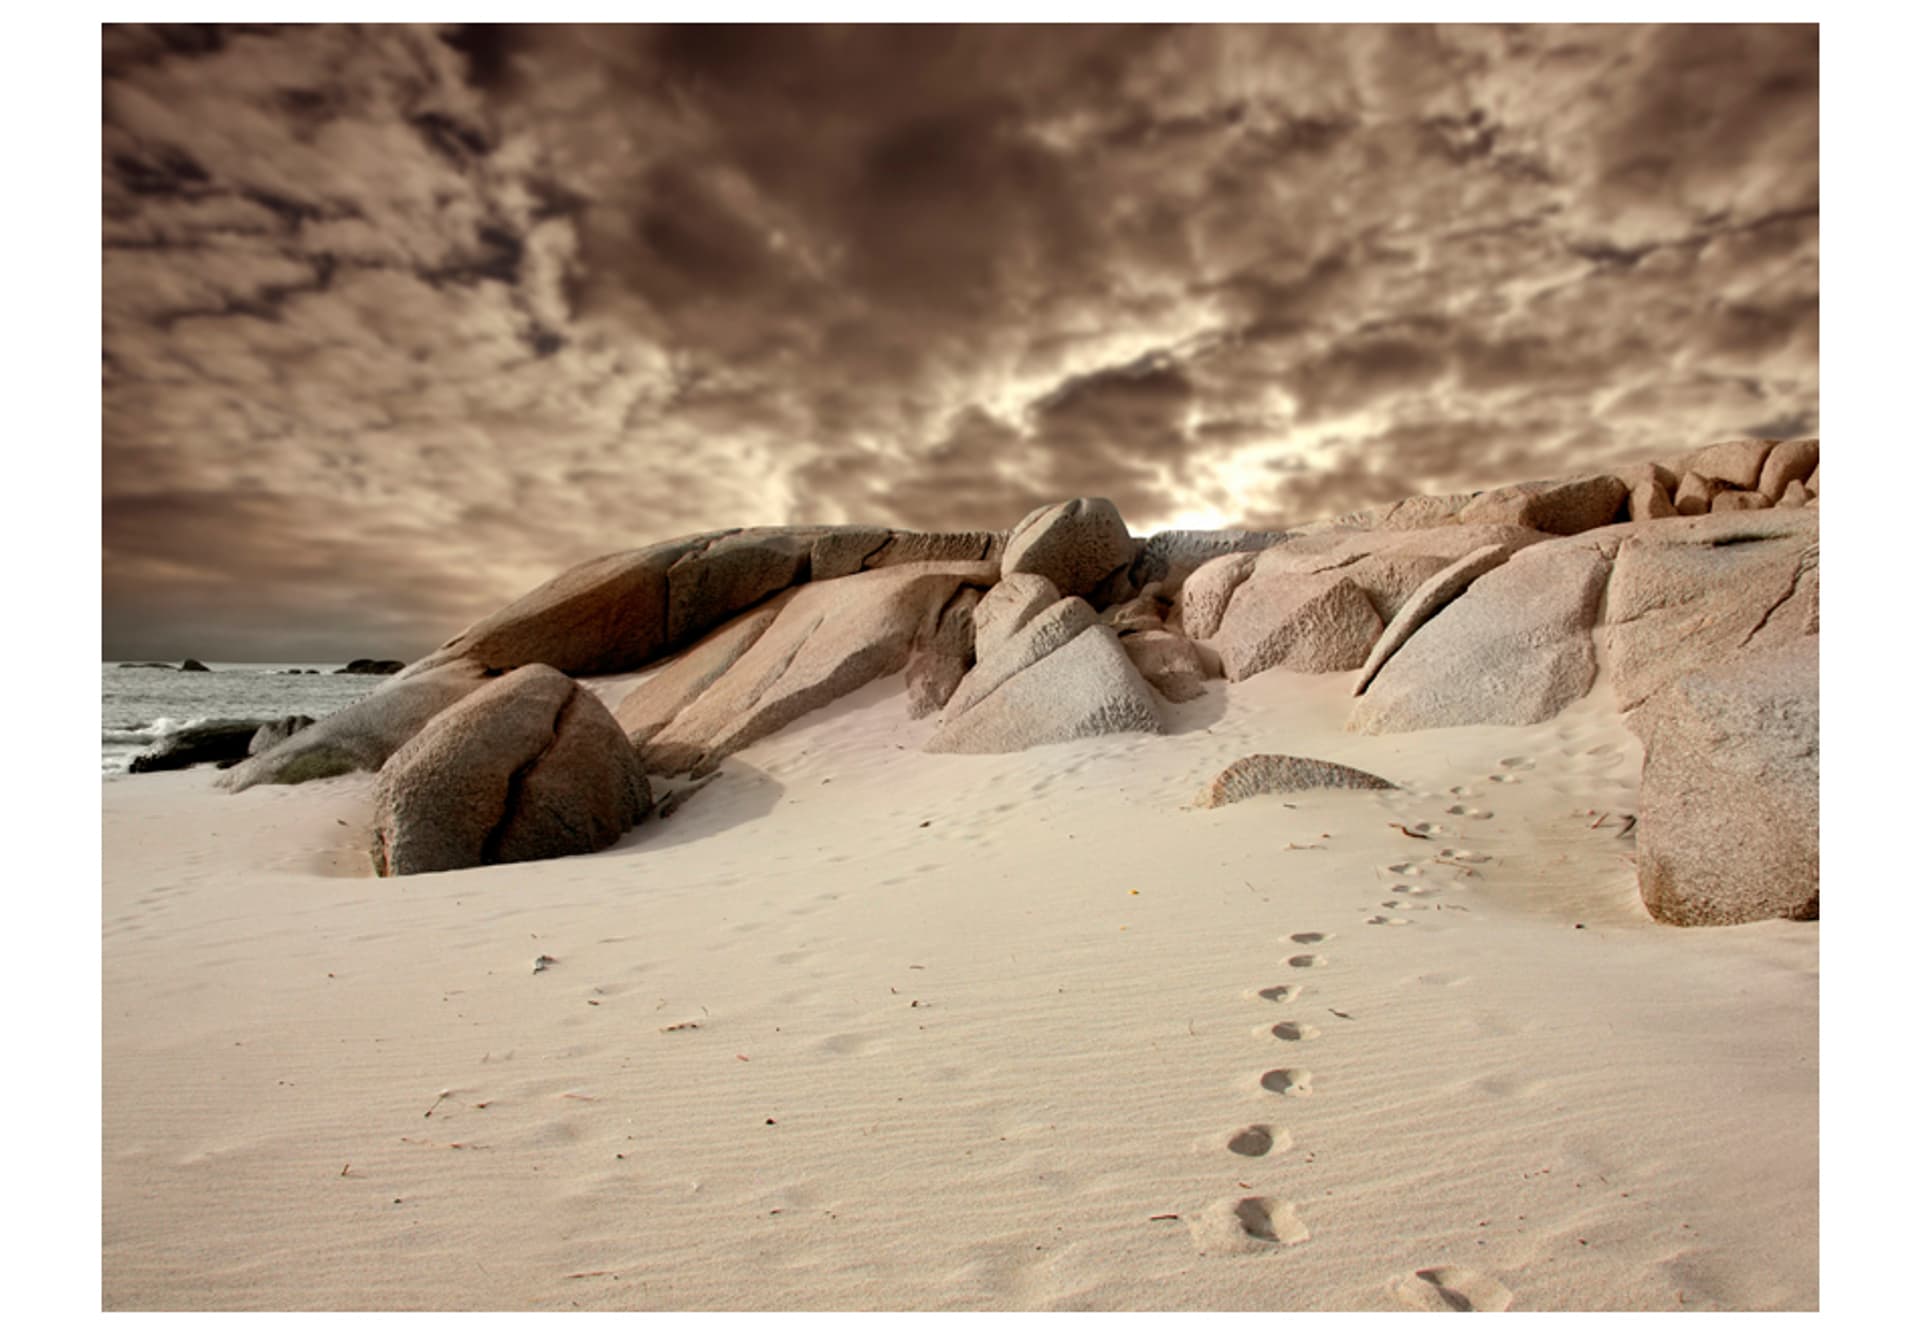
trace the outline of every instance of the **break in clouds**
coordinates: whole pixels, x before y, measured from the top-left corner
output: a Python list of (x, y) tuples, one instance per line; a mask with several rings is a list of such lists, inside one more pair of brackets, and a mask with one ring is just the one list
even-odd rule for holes
[(1036, 504), (1081, 493), (1111, 496), (1135, 528), (1291, 524), (1420, 492), (1461, 490), (1673, 453), (1732, 434), (1791, 435), (1817, 430), (1818, 29), (1807, 27), (540, 28), (199, 26), (103, 29), (105, 656), (321, 659), (417, 655), (571, 562), (692, 531), (754, 524), (868, 522), (923, 528), (1007, 527)]

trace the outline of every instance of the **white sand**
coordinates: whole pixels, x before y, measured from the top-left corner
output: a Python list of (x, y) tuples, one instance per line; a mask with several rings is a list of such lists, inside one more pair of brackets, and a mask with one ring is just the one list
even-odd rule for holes
[[(895, 677), (738, 755), (683, 810), (593, 857), (380, 882), (364, 859), (370, 777), (223, 795), (205, 770), (104, 786), (104, 1298), (107, 1308), (1376, 1309), (1510, 1301), (1515, 1310), (1817, 1307), (1817, 923), (1684, 931), (1652, 925), (1640, 909), (1617, 813), (1632, 810), (1640, 752), (1601, 690), (1551, 724), (1363, 738), (1341, 732), (1352, 677), (1268, 674), (1173, 710), (1178, 736), (1110, 738), (998, 757), (924, 755)], [(1214, 811), (1191, 808), (1194, 792), (1231, 759), (1266, 750), (1368, 767), (1410, 790), (1269, 797)], [(1434, 839), (1407, 838), (1388, 822), (1441, 827)]]

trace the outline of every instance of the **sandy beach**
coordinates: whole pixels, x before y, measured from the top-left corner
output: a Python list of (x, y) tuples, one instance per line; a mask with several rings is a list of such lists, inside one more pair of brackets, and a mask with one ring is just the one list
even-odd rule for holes
[[(1343, 731), (1355, 674), (1271, 671), (1165, 710), (1169, 736), (1108, 736), (990, 756), (924, 754), (898, 677), (884, 678), (727, 759), (714, 783), (597, 855), (379, 881), (366, 856), (373, 774), (225, 794), (202, 769), (104, 785), (103, 1302), (107, 1309), (1806, 1310), (1818, 1307), (1818, 922), (1687, 930), (1655, 925), (1636, 896), (1630, 828), (1642, 755), (1605, 682), (1549, 723), (1364, 736)], [(1195, 794), (1232, 759), (1275, 750), (1357, 765), (1402, 785), (1390, 792), (1309, 791), (1203, 810)], [(591, 682), (610, 707), (641, 676)]]

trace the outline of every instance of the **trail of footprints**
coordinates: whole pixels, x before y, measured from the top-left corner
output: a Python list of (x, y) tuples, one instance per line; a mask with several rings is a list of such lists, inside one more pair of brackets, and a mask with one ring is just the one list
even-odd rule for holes
[[(1267, 1195), (1253, 1194), (1217, 1203), (1208, 1210), (1196, 1232), (1244, 1252), (1293, 1247), (1309, 1240), (1312, 1234), (1292, 1202)], [(1443, 1266), (1421, 1269), (1393, 1284), (1392, 1292), (1402, 1306), (1414, 1309), (1462, 1310), (1506, 1310), (1514, 1295), (1496, 1280), (1468, 1269)], [(1380, 868), (1393, 878), (1381, 907), (1389, 911), (1411, 907), (1466, 910), (1463, 906), (1437, 902), (1443, 889), (1427, 882), (1427, 868), (1409, 859)], [(1261, 1159), (1290, 1150), (1294, 1143), (1290, 1129), (1267, 1122), (1255, 1122), (1236, 1129), (1225, 1140), (1226, 1151), (1242, 1159)], [(1298, 1064), (1269, 1068), (1257, 1078), (1258, 1087), (1271, 1095), (1293, 1099), (1313, 1096), (1313, 1072)], [(1327, 967), (1332, 960), (1316, 948), (1333, 939), (1331, 932), (1299, 931), (1284, 938), (1282, 945), (1299, 949), (1285, 958), (1287, 968), (1305, 971)], [(1255, 1034), (1292, 1045), (1322, 1039), (1323, 1030), (1302, 1020), (1284, 1020), (1255, 1026)], [(1456, 875), (1471, 875), (1491, 857), (1468, 847), (1442, 847), (1432, 859), (1436, 867), (1452, 865)], [(1264, 1004), (1292, 1005), (1308, 989), (1305, 982), (1284, 982), (1249, 993)], [(1523, 756), (1501, 759), (1501, 772), (1487, 776), (1489, 782), (1516, 784), (1535, 763)], [(1490, 819), (1494, 812), (1466, 804), (1475, 793), (1456, 787), (1449, 795), (1463, 799), (1448, 807), (1447, 815), (1469, 819)], [(1365, 925), (1410, 926), (1408, 918), (1376, 913), (1365, 918)], [(1440, 826), (1422, 822), (1406, 828), (1431, 838), (1449, 832)], [(1331, 1006), (1330, 1013), (1351, 1018)]]

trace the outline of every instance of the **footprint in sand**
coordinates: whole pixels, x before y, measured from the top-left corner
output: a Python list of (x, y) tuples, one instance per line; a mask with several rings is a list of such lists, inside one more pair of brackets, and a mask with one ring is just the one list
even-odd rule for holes
[(1515, 784), (1521, 781), (1518, 776), (1506, 773), (1488, 775), (1488, 781), (1503, 784)]
[(1260, 1078), (1260, 1085), (1270, 1092), (1291, 1097), (1311, 1096), (1313, 1075), (1307, 1070), (1291, 1068), (1277, 1068), (1264, 1073)]
[(1233, 1212), (1240, 1228), (1246, 1236), (1265, 1242), (1288, 1246), (1297, 1245), (1310, 1239), (1309, 1229), (1296, 1217), (1293, 1203), (1263, 1197), (1246, 1197), (1236, 1203)]
[(1258, 998), (1275, 1003), (1290, 1003), (1297, 999), (1304, 988), (1298, 984), (1281, 984), (1261, 989), (1254, 993)]
[(1283, 1022), (1272, 1026), (1270, 1032), (1274, 1037), (1284, 1041), (1307, 1041), (1319, 1038), (1322, 1031), (1312, 1025), (1298, 1022)]
[(1383, 869), (1390, 875), (1406, 877), (1421, 877), (1426, 873), (1422, 868), (1412, 862), (1403, 862), (1390, 865)]
[(1326, 933), (1306, 931), (1293, 934), (1288, 938), (1294, 943), (1306, 945), (1322, 943), (1330, 938)]
[(1469, 807), (1461, 804), (1457, 804), (1447, 808), (1448, 814), (1475, 819), (1492, 819), (1493, 811)]
[(1514, 756), (1500, 759), (1498, 763), (1503, 769), (1512, 770), (1529, 770), (1534, 768), (1535, 764), (1532, 759), (1522, 756)]
[(1328, 960), (1323, 956), (1315, 954), (1300, 954), (1287, 959), (1289, 966), (1299, 969), (1314, 968), (1326, 966)]
[(1444, 859), (1478, 865), (1492, 860), (1490, 855), (1469, 849), (1446, 848), (1441, 850), (1439, 856)]
[(1263, 1157), (1275, 1151), (1286, 1151), (1292, 1144), (1290, 1132), (1283, 1128), (1278, 1129), (1268, 1124), (1255, 1124), (1241, 1128), (1228, 1139), (1226, 1146), (1230, 1152), (1243, 1157)]
[(1374, 925), (1402, 926), (1410, 924), (1409, 919), (1376, 915), (1367, 918), (1367, 925)]
[(1473, 1270), (1454, 1266), (1439, 1266), (1420, 1270), (1396, 1284), (1395, 1293), (1402, 1304), (1413, 1310), (1442, 1311), (1507, 1311), (1515, 1298), (1511, 1290), (1497, 1280)]
[(1438, 887), (1430, 886), (1394, 886), (1392, 891), (1411, 897), (1423, 898), (1437, 895), (1443, 892)]

